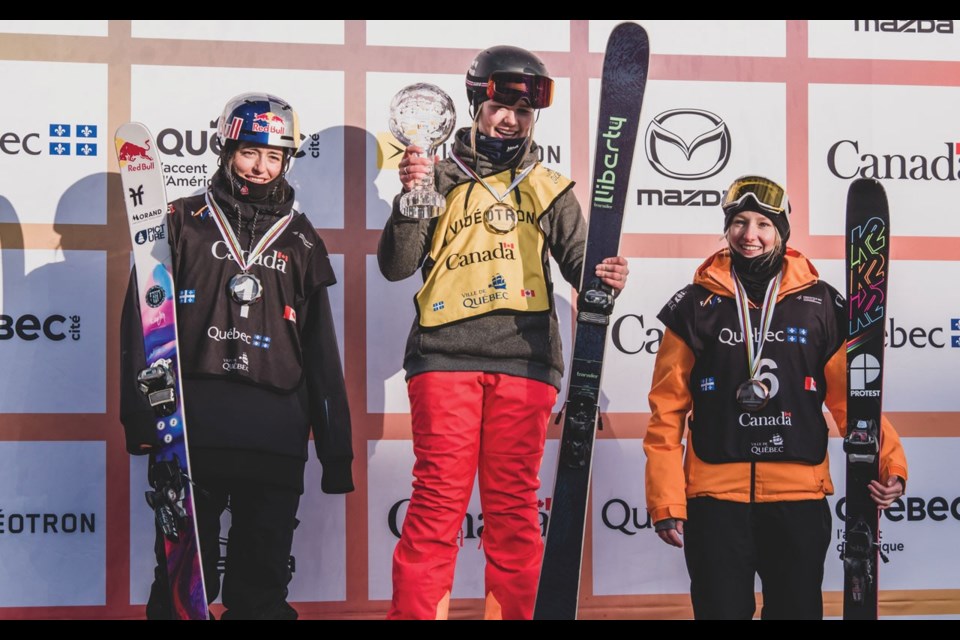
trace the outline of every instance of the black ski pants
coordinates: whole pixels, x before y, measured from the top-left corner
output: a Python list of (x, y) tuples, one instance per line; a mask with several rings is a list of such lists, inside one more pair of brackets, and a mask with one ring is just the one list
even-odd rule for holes
[[(218, 567), (224, 559), (223, 588), (224, 619), (295, 619), (298, 613), (286, 601), (291, 574), (289, 563), (300, 495), (299, 491), (287, 487), (243, 485), (232, 486), (207, 479), (201, 488), (194, 490), (202, 562), (208, 602), (212, 602), (220, 592), (220, 575)], [(147, 619), (167, 619), (171, 618), (163, 539), (158, 530), (155, 549), (158, 564), (147, 607)], [(220, 516), (229, 505), (231, 522), (226, 545), (226, 556), (222, 558), (220, 540)]]
[(826, 500), (790, 501), (767, 503), (738, 503), (702, 497), (688, 500), (688, 519), (684, 526), (684, 552), (691, 583), (691, 598), (696, 619), (751, 619), (755, 612), (755, 576), (759, 574), (763, 596), (762, 619), (823, 619), (822, 585), (825, 560), (831, 536), (831, 514)]

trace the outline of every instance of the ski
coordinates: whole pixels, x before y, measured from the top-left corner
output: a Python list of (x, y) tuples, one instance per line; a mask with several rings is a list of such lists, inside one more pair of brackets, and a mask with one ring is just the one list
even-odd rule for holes
[(166, 218), (168, 209), (161, 166), (153, 136), (144, 125), (132, 122), (122, 125), (116, 132), (115, 141), (136, 271), (147, 368), (138, 376), (138, 383), (156, 413), (156, 445), (152, 454), (149, 479), (152, 489), (146, 492), (147, 502), (155, 512), (157, 523), (163, 532), (172, 612), (177, 619), (208, 619), (208, 614), (190, 479), (186, 426), (181, 388), (176, 319), (176, 304), (171, 255)]
[(846, 430), (843, 446), (846, 457), (845, 534), (841, 555), (844, 571), (843, 619), (876, 620), (878, 615), (878, 559), (883, 556), (879, 544), (879, 509), (869, 494), (868, 483), (879, 478), (884, 339), (884, 330), (887, 314), (887, 293), (889, 253), (889, 216), (887, 200), (881, 183), (873, 179), (857, 179), (850, 186), (847, 199), (846, 230), (847, 299), (849, 307), (849, 321), (847, 343), (847, 380), (848, 386)]
[(588, 233), (581, 283), (579, 288), (577, 321), (566, 401), (557, 421), (564, 417), (543, 559), (533, 619), (577, 619), (583, 544), (595, 433), (598, 421), (598, 403), (607, 330), (614, 303), (613, 292), (594, 276), (596, 265), (606, 258), (618, 255), (623, 215), (649, 62), (649, 44), (646, 31), (639, 25), (627, 22), (617, 25), (608, 39), (603, 62)]

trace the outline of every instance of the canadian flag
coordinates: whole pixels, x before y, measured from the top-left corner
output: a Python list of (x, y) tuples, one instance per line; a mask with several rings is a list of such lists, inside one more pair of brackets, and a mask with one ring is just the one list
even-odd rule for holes
[(521, 289), (521, 297), (535, 297), (535, 290)]
[(279, 250), (277, 250), (277, 258), (286, 261), (290, 260), (286, 254)]
[(295, 310), (291, 307), (286, 304), (284, 308), (284, 313), (283, 315), (284, 319), (296, 322), (296, 314)]
[(805, 390), (810, 391), (817, 391), (816, 381), (813, 377), (805, 377)]

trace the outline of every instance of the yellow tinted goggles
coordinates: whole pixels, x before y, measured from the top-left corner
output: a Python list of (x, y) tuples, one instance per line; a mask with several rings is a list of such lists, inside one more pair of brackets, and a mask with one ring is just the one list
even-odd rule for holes
[(746, 199), (752, 197), (760, 209), (768, 213), (778, 215), (789, 211), (789, 204), (786, 192), (780, 185), (766, 178), (758, 176), (744, 176), (736, 180), (726, 192), (720, 206), (725, 211), (734, 207), (740, 207), (745, 204)]

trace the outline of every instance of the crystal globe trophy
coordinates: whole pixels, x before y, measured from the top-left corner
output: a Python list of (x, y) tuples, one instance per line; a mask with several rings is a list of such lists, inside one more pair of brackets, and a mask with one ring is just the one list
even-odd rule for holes
[[(438, 147), (449, 138), (455, 127), (456, 121), (455, 107), (449, 95), (433, 84), (417, 83), (403, 88), (393, 98), (390, 105), (389, 127), (392, 134), (405, 146), (413, 144), (423, 149), (426, 156), (432, 160)], [(432, 170), (407, 193), (402, 196), (400, 202), (400, 212), (407, 217), (422, 219), (435, 217), (444, 213), (445, 199), (435, 188)]]

